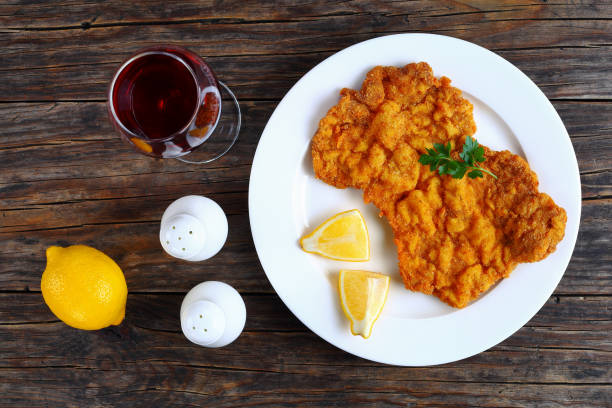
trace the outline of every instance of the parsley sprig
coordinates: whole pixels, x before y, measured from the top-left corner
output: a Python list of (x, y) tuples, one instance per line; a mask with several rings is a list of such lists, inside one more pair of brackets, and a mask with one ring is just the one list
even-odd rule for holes
[(432, 172), (437, 168), (440, 175), (447, 174), (458, 179), (463, 178), (466, 173), (471, 179), (483, 177), (483, 172), (488, 174), (497, 179), (497, 176), (477, 164), (485, 161), (483, 147), (479, 145), (477, 141), (468, 135), (463, 146), (463, 150), (459, 155), (463, 161), (454, 160), (451, 156), (451, 144), (449, 141), (446, 145), (438, 143), (433, 143), (433, 149), (427, 148), (427, 154), (420, 155), (419, 162), (424, 165), (429, 165)]

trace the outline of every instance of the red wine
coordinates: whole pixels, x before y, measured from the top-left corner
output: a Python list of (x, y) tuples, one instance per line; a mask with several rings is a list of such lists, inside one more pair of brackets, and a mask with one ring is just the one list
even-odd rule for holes
[(116, 74), (110, 86), (108, 108), (111, 121), (119, 132), (123, 139), (143, 153), (158, 158), (180, 157), (201, 146), (213, 132), (221, 115), (221, 98), (216, 78), (212, 70), (199, 56), (188, 50), (174, 46), (163, 46), (143, 50), (123, 64)]
[(161, 53), (152, 53), (141, 57), (126, 66), (116, 79), (112, 97), (116, 113), (122, 124), (135, 134), (148, 139), (165, 139), (182, 130), (189, 124), (198, 107), (198, 90), (195, 78), (183, 62), (169, 55)]

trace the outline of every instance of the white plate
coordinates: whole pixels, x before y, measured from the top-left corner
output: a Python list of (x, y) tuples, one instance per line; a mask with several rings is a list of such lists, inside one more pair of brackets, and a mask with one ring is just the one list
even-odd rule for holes
[[(566, 269), (576, 241), (581, 207), (581, 191), (577, 161), (567, 132), (552, 105), (532, 81), (514, 66), (499, 56), (477, 45), (450, 37), (425, 34), (400, 34), (373, 39), (352, 46), (326, 59), (301, 78), (282, 100), (271, 117), (261, 137), (252, 166), (249, 190), (249, 209), (251, 228), (258, 256), (270, 282), (289, 309), (307, 326), (325, 340), (350, 353), (373, 361), (409, 366), (441, 364), (465, 358), (481, 352), (499, 343), (524, 325), (543, 305), (552, 293)], [(338, 190), (314, 178), (310, 154), (310, 142), (320, 119), (338, 101), (340, 88), (359, 89), (366, 73), (377, 64), (399, 66), (418, 61), (429, 62), (436, 76), (447, 75), (474, 105), (478, 141), (496, 150), (508, 149), (526, 158), (540, 179), (540, 190), (547, 193), (567, 211), (568, 219), (565, 236), (555, 252), (541, 262), (519, 265), (513, 273), (464, 309), (453, 309), (436, 298), (404, 289), (398, 271), (396, 250), (390, 229), (372, 204), (364, 205), (361, 191), (352, 189)], [(371, 261), (365, 263), (346, 263), (326, 260), (300, 250), (298, 239), (330, 215), (354, 208), (360, 209), (366, 218), (372, 245)], [(343, 268), (372, 270), (392, 275), (392, 284), (387, 302), (369, 340), (351, 335), (337, 297), (337, 272)]]

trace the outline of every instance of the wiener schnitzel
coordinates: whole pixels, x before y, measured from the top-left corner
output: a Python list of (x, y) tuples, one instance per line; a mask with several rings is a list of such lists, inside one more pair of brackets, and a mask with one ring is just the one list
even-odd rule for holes
[(472, 104), (461, 95), (461, 91), (451, 86), (448, 77), (435, 78), (429, 64), (421, 62), (400, 68), (377, 66), (368, 73), (360, 91), (342, 89), (340, 101), (321, 120), (312, 141), (313, 168), (317, 177), (330, 185), (340, 188), (353, 187), (363, 190), (365, 202), (373, 202), (388, 220), (392, 228), (398, 252), (400, 273), (407, 289), (434, 295), (453, 307), (464, 307), (499, 280), (509, 275), (518, 263), (539, 261), (554, 251), (564, 235), (567, 214), (547, 194), (538, 192), (537, 176), (522, 158), (507, 151), (496, 152), (485, 147), (485, 162), (479, 164), (498, 176), (498, 181), (491, 177), (454, 179), (446, 175), (441, 176), (418, 162), (419, 156), (435, 143), (451, 143), (454, 151), (462, 146), (467, 136), (476, 133)]

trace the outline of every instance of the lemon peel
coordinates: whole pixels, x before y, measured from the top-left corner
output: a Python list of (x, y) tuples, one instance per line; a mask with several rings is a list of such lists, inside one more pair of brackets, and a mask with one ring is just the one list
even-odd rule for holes
[(41, 290), (46, 303), (54, 314), (61, 320), (72, 327), (85, 330), (96, 330), (112, 325), (119, 325), (124, 318), (127, 295), (127, 285), (123, 273), (119, 267), (112, 259), (102, 252), (94, 248), (83, 245), (75, 245), (64, 248), (56, 246), (49, 247), (46, 251), (47, 265), (41, 279)]

